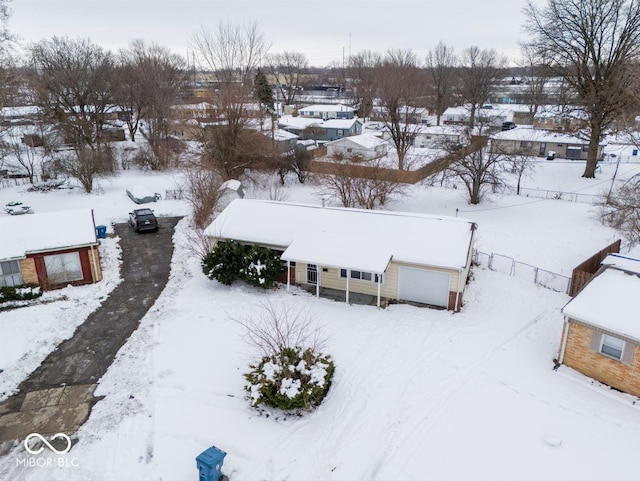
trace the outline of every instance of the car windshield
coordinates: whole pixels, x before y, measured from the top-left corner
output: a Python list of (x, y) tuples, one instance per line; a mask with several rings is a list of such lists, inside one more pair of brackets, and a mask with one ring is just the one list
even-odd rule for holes
[(137, 218), (138, 220), (145, 221), (153, 221), (155, 220), (153, 214), (146, 214), (142, 215), (138, 215)]

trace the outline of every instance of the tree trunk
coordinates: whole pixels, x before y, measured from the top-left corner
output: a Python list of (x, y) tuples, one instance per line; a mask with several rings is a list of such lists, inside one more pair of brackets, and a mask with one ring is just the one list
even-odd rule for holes
[(589, 143), (589, 150), (584, 173), (583, 173), (582, 177), (587, 178), (595, 178), (595, 174), (598, 158), (597, 159), (598, 153), (599, 142), (601, 130), (599, 126), (592, 125), (591, 133)]

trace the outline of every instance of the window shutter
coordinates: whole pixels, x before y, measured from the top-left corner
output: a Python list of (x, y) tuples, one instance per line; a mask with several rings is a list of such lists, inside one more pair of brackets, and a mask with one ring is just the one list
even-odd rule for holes
[(601, 343), (602, 333), (597, 331), (593, 331), (590, 344), (589, 349), (594, 352), (599, 352)]
[(636, 345), (627, 341), (626, 341), (624, 346), (623, 353), (621, 360), (624, 364), (629, 365), (632, 363), (635, 350), (636, 350)]

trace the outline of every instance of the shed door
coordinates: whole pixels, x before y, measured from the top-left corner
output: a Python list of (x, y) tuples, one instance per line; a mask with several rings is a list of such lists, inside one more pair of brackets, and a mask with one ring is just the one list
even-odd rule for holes
[(448, 307), (450, 280), (450, 273), (400, 266), (398, 273), (398, 299), (444, 307)]

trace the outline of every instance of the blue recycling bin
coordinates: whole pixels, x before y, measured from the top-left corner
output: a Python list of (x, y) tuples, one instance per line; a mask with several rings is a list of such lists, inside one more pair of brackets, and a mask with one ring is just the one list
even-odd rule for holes
[(223, 451), (214, 446), (212, 446), (201, 453), (196, 459), (197, 468), (199, 473), (198, 481), (218, 481), (222, 474), (221, 471), (222, 466), (226, 452)]
[(96, 234), (98, 238), (105, 239), (106, 237), (107, 226), (105, 225), (100, 225), (96, 226)]

